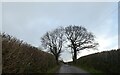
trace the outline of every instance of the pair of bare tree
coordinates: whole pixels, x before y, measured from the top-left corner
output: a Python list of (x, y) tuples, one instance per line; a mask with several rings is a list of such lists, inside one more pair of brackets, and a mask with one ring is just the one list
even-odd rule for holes
[(97, 47), (98, 43), (95, 42), (95, 36), (90, 32), (88, 32), (86, 28), (81, 26), (74, 26), (70, 25), (70, 26), (64, 28), (62, 27), (55, 29), (54, 31), (48, 32), (41, 38), (42, 45), (46, 48), (55, 56), (56, 62), (58, 65), (58, 59), (62, 51), (62, 50), (64, 43), (65, 42), (69, 42), (69, 44), (67, 46), (71, 48), (73, 55), (73, 62), (76, 62), (77, 58), (77, 55), (80, 50), (83, 50), (93, 48), (93, 49)]

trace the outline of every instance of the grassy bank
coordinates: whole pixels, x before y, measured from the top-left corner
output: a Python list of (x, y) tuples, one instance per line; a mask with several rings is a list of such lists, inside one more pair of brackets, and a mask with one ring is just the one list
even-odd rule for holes
[(104, 72), (97, 70), (91, 67), (83, 66), (77, 65), (73, 65), (80, 68), (88, 72), (92, 75), (94, 75), (103, 74)]
[(82, 68), (87, 71), (94, 75), (102, 74), (103, 75), (108, 75), (112, 73), (119, 73), (120, 69), (119, 66), (120, 68), (120, 63), (119, 65), (120, 61), (120, 55), (119, 57), (120, 53), (120, 49), (116, 49), (118, 50), (113, 50), (105, 51), (89, 55), (81, 57), (82, 58), (77, 59), (76, 64), (76, 65), (72, 63), (74, 62), (70, 62), (70, 64), (72, 64), (78, 67)]
[(57, 66), (53, 68), (46, 72), (49, 73), (57, 73), (59, 71), (60, 67), (60, 65), (57, 65)]
[(69, 65), (72, 65), (84, 70), (85, 71), (86, 71), (92, 75), (97, 75), (101, 73), (103, 73), (103, 72), (90, 67), (84, 65), (78, 64), (69, 63)]

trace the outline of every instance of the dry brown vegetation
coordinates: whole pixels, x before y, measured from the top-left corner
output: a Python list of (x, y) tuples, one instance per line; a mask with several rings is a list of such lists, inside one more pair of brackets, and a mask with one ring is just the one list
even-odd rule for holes
[(50, 54), (42, 51), (35, 47), (31, 46), (31, 45), (24, 42), (20, 40), (16, 39), (16, 38), (4, 33), (3, 32), (0, 36), (2, 37), (2, 64), (3, 62), (2, 67), (2, 73), (41, 73), (46, 72), (52, 68), (56, 66), (56, 63), (53, 55)]

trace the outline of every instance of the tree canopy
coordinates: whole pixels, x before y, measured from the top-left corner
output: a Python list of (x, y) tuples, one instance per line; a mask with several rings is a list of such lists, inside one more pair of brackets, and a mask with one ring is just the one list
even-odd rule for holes
[(71, 26), (65, 27), (65, 35), (67, 39), (67, 40), (71, 43), (67, 46), (72, 48), (70, 49), (74, 50), (72, 51), (73, 53), (73, 60), (74, 62), (77, 58), (77, 52), (81, 50), (90, 49), (90, 48), (95, 49), (97, 47), (98, 43), (95, 42), (95, 36), (90, 32), (88, 32), (86, 28), (81, 26), (75, 26), (69, 25)]
[(69, 42), (68, 47), (70, 47), (72, 51), (73, 55), (73, 62), (74, 60), (74, 63), (77, 58), (77, 52), (81, 51), (79, 50), (91, 49), (89, 48), (96, 49), (98, 44), (99, 43), (96, 43), (95, 39), (95, 35), (94, 35), (90, 32), (88, 32), (86, 28), (82, 26), (77, 26), (73, 25), (75, 26), (69, 25), (71, 26), (64, 27), (66, 28), (60, 27), (52, 31), (47, 32), (41, 39), (43, 41), (41, 41), (43, 46), (49, 50), (55, 57), (57, 62), (58, 62), (58, 59), (62, 51), (62, 48), (64, 44), (63, 43), (64, 41)]
[(53, 30), (55, 31), (47, 32), (41, 39), (42, 45), (46, 48), (55, 56), (57, 64), (58, 64), (58, 59), (62, 51), (63, 41), (64, 43), (63, 32), (64, 32), (62, 27), (60, 28)]

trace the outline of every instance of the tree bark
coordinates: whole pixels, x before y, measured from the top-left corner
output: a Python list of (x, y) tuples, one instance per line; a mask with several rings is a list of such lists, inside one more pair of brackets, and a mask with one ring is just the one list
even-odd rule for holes
[(57, 66), (58, 64), (59, 66), (58, 56), (55, 56)]
[(75, 47), (74, 51), (73, 60), (74, 63), (76, 63), (77, 57), (77, 52)]

